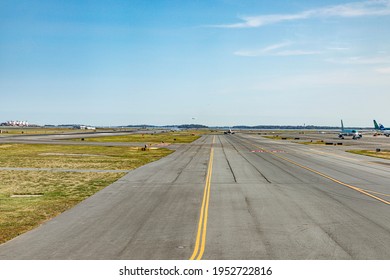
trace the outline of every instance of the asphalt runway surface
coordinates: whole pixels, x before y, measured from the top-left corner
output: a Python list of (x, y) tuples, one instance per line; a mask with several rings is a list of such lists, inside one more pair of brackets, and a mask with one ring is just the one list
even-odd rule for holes
[[(30, 134), (22, 134), (14, 135), (0, 134), (0, 143), (27, 144), (39, 144), (62, 145), (79, 145), (102, 146), (136, 146), (143, 147), (145, 143), (116, 142), (98, 142), (70, 141), (73, 139), (92, 138), (96, 137), (117, 136), (133, 134), (152, 133), (159, 133), (164, 130), (155, 130), (151, 131), (145, 130), (138, 130), (136, 131), (108, 132), (86, 132), (74, 133), (52, 134), (42, 134), (38, 135)], [(62, 141), (67, 140), (69, 141)]]
[(390, 259), (390, 166), (386, 160), (345, 153), (345, 146), (302, 145), (288, 141), (266, 139), (256, 134), (239, 134), (230, 135), (207, 135), (190, 144), (179, 146), (175, 152), (165, 158), (132, 171), (116, 182), (69, 210), (39, 227), (0, 246), (0, 259), (144, 259), (232, 259), (236, 260), (255, 259), (282, 259), (286, 260), (321, 259)]

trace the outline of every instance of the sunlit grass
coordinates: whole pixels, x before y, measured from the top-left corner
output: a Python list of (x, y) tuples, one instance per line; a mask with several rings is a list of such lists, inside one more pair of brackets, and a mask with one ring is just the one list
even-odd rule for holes
[(88, 169), (123, 170), (130, 170), (170, 154), (172, 151), (165, 149), (154, 149), (143, 151), (135, 147), (110, 147), (100, 146), (66, 145), (25, 144), (0, 144), (0, 167), (19, 167), (42, 168)]
[(326, 143), (322, 140), (313, 140), (315, 141), (311, 140), (313, 141), (298, 142), (301, 144), (310, 145), (325, 145)]
[[(61, 213), (115, 181), (126, 173), (86, 173), (64, 172), (24, 171), (0, 171), (0, 243), (10, 240), (18, 235), (31, 229), (43, 222)], [(19, 195), (14, 198), (13, 195)]]
[(262, 136), (262, 137), (274, 140), (292, 140), (295, 138), (291, 137), (286, 137), (278, 135), (274, 135), (272, 136)]
[[(96, 137), (90, 138), (84, 138), (84, 141), (89, 142), (139, 142), (148, 144), (165, 143), (190, 143), (201, 137), (201, 136), (209, 131), (182, 131), (184, 132), (179, 131), (179, 132), (150, 133), (138, 134), (134, 134), (115, 136)], [(71, 139), (80, 141), (82, 139), (78, 138), (79, 139)]]
[[(15, 170), (0, 170), (0, 244), (18, 235), (31, 229), (66, 210), (120, 178), (126, 173), (116, 173), (78, 172), (23, 171)], [(144, 151), (133, 147), (111, 147), (72, 145), (11, 144), (0, 144), (0, 167), (27, 168), (53, 168), (76, 169), (121, 170), (130, 170), (159, 159), (173, 152), (167, 149), (152, 149)]]
[(0, 129), (2, 133), (0, 135), (5, 136), (9, 135), (28, 134), (28, 135), (33, 134), (54, 134), (71, 133), (86, 132), (84, 131), (79, 129), (69, 128), (57, 128), (31, 127), (1, 127), (0, 125)]
[(386, 150), (385, 150), (378, 152), (371, 150), (350, 150), (346, 152), (348, 152), (356, 154), (368, 156), (380, 158), (386, 159), (390, 159), (390, 151)]

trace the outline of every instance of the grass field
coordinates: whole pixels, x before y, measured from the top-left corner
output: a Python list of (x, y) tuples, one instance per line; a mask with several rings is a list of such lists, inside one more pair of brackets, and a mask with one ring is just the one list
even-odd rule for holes
[[(197, 139), (202, 135), (210, 131), (180, 131), (178, 132), (151, 133), (145, 134), (134, 134), (115, 136), (84, 138), (84, 141), (89, 142), (138, 142), (150, 144), (163, 143), (190, 143)], [(79, 137), (78, 139), (71, 139), (73, 140), (82, 141)]]
[(54, 127), (6, 127), (0, 126), (0, 137), (4, 136), (2, 137), (17, 135), (27, 135), (48, 134), (46, 135), (55, 134), (65, 134), (72, 133), (76, 134), (79, 133), (102, 132), (117, 132), (122, 131), (129, 130), (129, 128), (99, 128), (92, 130), (87, 130), (74, 128)]
[(265, 138), (276, 140), (294, 140), (294, 138), (292, 137), (287, 137), (278, 135), (274, 135), (272, 136), (262, 136)]
[(364, 155), (374, 157), (386, 159), (390, 159), (390, 151), (386, 150), (378, 152), (370, 150), (350, 150), (346, 152), (348, 152), (356, 154)]
[(53, 134), (72, 133), (85, 132), (84, 130), (69, 128), (57, 128), (29, 127), (23, 127), (25, 128), (19, 127), (0, 127), (1, 132), (0, 137), (1, 135), (3, 136), (19, 134), (29, 134), (27, 135), (36, 134)]
[(300, 144), (309, 145), (325, 145), (325, 142), (322, 140), (310, 140), (312, 141), (299, 142)]
[[(0, 244), (18, 235), (31, 229), (71, 207), (120, 178), (126, 173), (67, 172), (0, 170)], [(16, 144), (0, 144), (0, 167), (13, 167), (82, 169), (129, 170), (159, 159), (171, 153), (169, 149), (154, 149), (143, 151), (129, 147), (106, 147), (62, 145)]]
[(146, 151), (141, 151), (135, 147), (116, 147), (94, 146), (72, 145), (55, 145), (33, 144), (0, 144), (0, 167), (20, 167), (43, 168), (89, 169), (122, 170), (130, 170), (170, 154), (172, 151), (165, 149), (153, 149)]
[(83, 173), (59, 172), (61, 173), (26, 171), (0, 171), (0, 244), (34, 228), (43, 222), (52, 218), (66, 210), (115, 181), (126, 173)]

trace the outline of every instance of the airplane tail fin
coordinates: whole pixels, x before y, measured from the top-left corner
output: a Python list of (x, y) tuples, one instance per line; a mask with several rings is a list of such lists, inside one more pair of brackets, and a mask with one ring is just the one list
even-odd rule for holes
[(376, 130), (381, 130), (381, 131), (385, 130), (385, 126), (384, 128), (383, 124), (381, 124), (377, 125), (379, 124), (375, 121), (377, 120), (374, 120), (374, 125)]
[(343, 119), (342, 121), (341, 119), (341, 130), (344, 131)]
[(373, 120), (375, 129), (378, 130), (380, 130), (380, 128), (377, 122), (375, 121), (377, 120)]

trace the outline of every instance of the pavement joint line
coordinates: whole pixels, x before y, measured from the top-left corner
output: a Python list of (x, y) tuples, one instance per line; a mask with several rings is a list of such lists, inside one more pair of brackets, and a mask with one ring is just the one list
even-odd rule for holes
[(210, 150), (210, 154), (208, 167), (202, 203), (199, 221), (198, 224), (198, 228), (196, 240), (194, 250), (190, 260), (200, 260), (204, 253), (206, 241), (208, 215), (208, 213), (210, 194), (211, 182), (212, 170), (214, 151), (213, 145), (215, 141), (215, 135), (213, 138), (212, 145)]
[(272, 153), (266, 150), (261, 147), (256, 145), (249, 142), (247, 142), (251, 145), (255, 147), (265, 151), (270, 154), (274, 155), (274, 156), (284, 160), (304, 169), (305, 169), (314, 173), (330, 180), (334, 182), (347, 187), (360, 193), (370, 197), (383, 203), (387, 205), (390, 205), (390, 201), (385, 200), (370, 193), (366, 190), (357, 187), (352, 185), (347, 184), (327, 175), (313, 169), (300, 164), (294, 161), (287, 158), (274, 153)]

